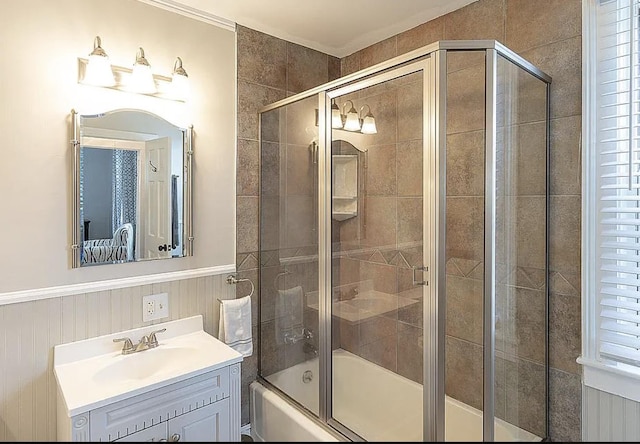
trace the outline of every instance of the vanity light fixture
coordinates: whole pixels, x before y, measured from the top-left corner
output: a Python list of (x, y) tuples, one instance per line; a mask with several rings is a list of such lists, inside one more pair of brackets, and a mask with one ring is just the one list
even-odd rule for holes
[(99, 36), (96, 36), (94, 40), (94, 48), (89, 56), (83, 81), (83, 83), (96, 86), (102, 86), (109, 87), (115, 85), (115, 79), (109, 59), (109, 58), (104, 50), (101, 46), (101, 40)]
[(340, 110), (335, 102), (333, 102), (331, 106), (332, 126), (332, 128), (337, 129), (342, 129), (343, 125), (342, 116)]
[(173, 96), (178, 99), (186, 100), (190, 94), (190, 87), (188, 75), (182, 65), (182, 59), (178, 56), (174, 64), (174, 69), (172, 75), (171, 87)]
[(343, 104), (343, 112), (347, 103), (351, 103), (351, 107), (349, 111), (344, 115), (344, 124), (343, 129), (350, 131), (359, 131), (361, 128), (359, 116), (356, 110), (352, 101), (349, 100)]
[[(331, 106), (331, 124), (333, 129), (340, 129), (352, 132), (358, 132), (364, 134), (377, 134), (377, 129), (375, 119), (372, 113), (369, 105), (365, 104), (360, 109), (360, 113), (356, 112), (353, 101), (348, 100), (342, 105), (343, 111), (349, 103), (352, 106), (346, 114), (341, 111), (337, 104), (333, 100)], [(318, 126), (318, 108), (315, 111), (315, 125)], [(363, 113), (365, 106), (367, 110), (366, 114)]]
[(152, 94), (157, 91), (150, 65), (145, 56), (143, 48), (140, 47), (136, 55), (136, 59), (129, 80), (128, 88), (132, 91), (144, 94)]
[(360, 117), (359, 120), (361, 127), (361, 132), (364, 134), (376, 134), (377, 130), (374, 116), (372, 114), (369, 105), (366, 104), (360, 108), (360, 114), (366, 106), (368, 110), (368, 112), (364, 117)]

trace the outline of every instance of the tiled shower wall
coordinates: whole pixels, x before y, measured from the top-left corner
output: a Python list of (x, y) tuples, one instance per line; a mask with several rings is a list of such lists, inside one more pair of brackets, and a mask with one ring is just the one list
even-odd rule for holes
[[(238, 277), (251, 279), (258, 286), (258, 246), (259, 158), (259, 133), (258, 110), (263, 106), (337, 78), (340, 74), (340, 59), (242, 26), (237, 26), (237, 77), (238, 110), (237, 199), (236, 212), (237, 234), (237, 260)], [(249, 423), (249, 407), (248, 384), (257, 378), (257, 347), (258, 297), (252, 300), (252, 321), (255, 352), (252, 356), (245, 359), (242, 365), (242, 424)], [(237, 298), (249, 294), (250, 285), (244, 282), (237, 285)], [(293, 274), (304, 275), (304, 270), (288, 267)]]
[[(0, 386), (0, 441), (56, 441), (56, 405), (57, 387), (53, 369), (54, 346), (65, 343), (196, 315), (202, 315), (205, 331), (217, 337), (219, 313), (219, 308), (216, 298), (229, 299), (235, 297), (235, 289), (225, 282), (226, 275), (215, 275), (182, 280), (46, 299), (0, 306)], [(170, 318), (146, 323), (142, 323), (142, 296), (163, 292), (169, 293)]]
[[(261, 106), (333, 79), (356, 71), (438, 40), (451, 39), (497, 39), (553, 77), (551, 92), (551, 145), (550, 320), (550, 435), (553, 440), (576, 441), (580, 439), (580, 369), (575, 360), (580, 352), (580, 225), (581, 186), (580, 167), (581, 85), (581, 0), (543, 0), (536, 2), (521, 0), (480, 0), (463, 8), (378, 43), (341, 59), (339, 65), (337, 59), (243, 27), (238, 27), (238, 109), (237, 264), (240, 275), (257, 281), (258, 220), (258, 132), (257, 111)], [(257, 365), (256, 354), (243, 363), (243, 423), (248, 423), (247, 384), (255, 377)], [(460, 262), (452, 272), (458, 272), (465, 278), (473, 278), (474, 266)], [(249, 286), (238, 285), (238, 295), (248, 294)], [(254, 335), (257, 320), (254, 312)]]
[(550, 294), (550, 435), (553, 440), (568, 441), (580, 441), (580, 410), (581, 402), (580, 369), (575, 360), (580, 352), (580, 224), (581, 198), (580, 156), (581, 104), (581, 0), (543, 0), (535, 2), (524, 0), (480, 0), (463, 8), (368, 47), (342, 59), (342, 75), (348, 74), (433, 42), (446, 39), (497, 39), (554, 78), (551, 88), (551, 159)]

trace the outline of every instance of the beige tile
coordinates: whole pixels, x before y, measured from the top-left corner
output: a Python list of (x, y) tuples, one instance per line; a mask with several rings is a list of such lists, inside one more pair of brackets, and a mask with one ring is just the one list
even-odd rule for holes
[[(281, 247), (280, 228), (282, 223), (280, 211), (280, 199), (277, 197), (267, 196), (263, 196), (260, 201), (260, 209), (262, 222), (260, 228), (260, 248), (262, 251), (267, 250), (276, 250)], [(238, 243), (240, 247), (240, 235), (241, 231), (249, 230), (247, 216), (243, 214), (243, 219), (237, 218), (237, 229)], [(255, 224), (259, 223), (256, 219)]]
[(396, 56), (396, 37), (394, 36), (387, 39), (383, 40), (361, 50), (360, 53), (360, 65), (359, 69), (363, 69), (384, 61), (388, 60)]
[(446, 334), (449, 336), (475, 343), (481, 345), (483, 342), (483, 310), (484, 302), (483, 293), (484, 287), (482, 281), (478, 280), (453, 276), (447, 276), (446, 281)]
[(360, 346), (359, 347), (360, 340), (358, 324), (351, 323), (334, 316), (332, 319), (332, 332), (333, 336), (339, 339), (339, 347), (355, 354), (359, 354)]
[(517, 357), (543, 364), (545, 360), (546, 298), (544, 291), (534, 290), (515, 287), (509, 287), (507, 300), (508, 305), (505, 310), (505, 315), (501, 321), (505, 335), (505, 352)]
[(448, 197), (446, 201), (446, 257), (450, 258), (454, 257), (468, 259), (482, 260), (484, 256), (484, 199), (480, 197)]
[(552, 196), (551, 200), (550, 217), (551, 221), (550, 234), (550, 239), (549, 264), (550, 270), (565, 273), (580, 273), (581, 262), (580, 258), (581, 242), (581, 200), (580, 196)]
[(581, 38), (580, 36), (535, 48), (524, 52), (521, 55), (540, 69), (552, 77), (551, 92), (551, 118), (572, 116), (581, 114), (581, 100), (582, 88), (581, 77), (582, 73), (581, 66)]
[(317, 175), (312, 158), (312, 153), (308, 145), (287, 145), (286, 182), (286, 190), (288, 196), (295, 195), (302, 195), (313, 196), (314, 192), (315, 175)]
[(329, 79), (329, 71), (328, 58), (327, 54), (293, 43), (287, 42), (287, 90), (293, 92), (298, 93), (327, 82)]
[(450, 73), (447, 79), (447, 109), (446, 113), (447, 121), (447, 134), (481, 130), (485, 128), (485, 73), (484, 66), (477, 65), (472, 67)]
[(397, 294), (397, 283), (396, 266), (379, 264), (368, 262), (360, 262), (360, 281), (372, 281), (374, 290), (386, 293), (393, 294)]
[(582, 402), (581, 383), (581, 377), (576, 375), (551, 368), (549, 378), (549, 433), (552, 441), (561, 442), (577, 442), (581, 441), (581, 406)]
[(481, 346), (462, 340), (447, 336), (445, 342), (445, 357), (446, 361), (445, 366), (445, 394), (470, 406), (481, 410), (483, 403), (483, 352)]
[(398, 245), (409, 242), (420, 241), (423, 239), (423, 198), (416, 198), (409, 197), (405, 198), (397, 198), (397, 239)]
[(580, 0), (542, 0), (534, 2), (527, 0), (506, 0), (506, 45), (511, 49), (517, 52), (581, 35), (582, 18), (581, 4)]
[(310, 245), (317, 244), (317, 221), (315, 215), (314, 198), (309, 196), (299, 196), (294, 195), (286, 197), (285, 231), (281, 237), (281, 245), (291, 248), (294, 247), (302, 247)]
[(422, 81), (418, 81), (399, 86), (397, 92), (397, 116), (398, 120), (397, 125), (397, 132), (398, 141), (403, 141), (419, 139), (421, 140), (423, 136), (423, 125), (424, 121), (423, 110), (423, 88)]
[(365, 191), (367, 196), (389, 196), (396, 195), (397, 186), (396, 173), (396, 144), (390, 145), (381, 145), (373, 147), (367, 152), (367, 160), (366, 179)]
[(337, 79), (341, 77), (341, 59), (333, 56), (328, 55), (328, 81), (332, 81)]
[(253, 140), (238, 139), (237, 156), (236, 195), (257, 196), (259, 187), (259, 151), (258, 142)]
[[(240, 80), (238, 82), (238, 138), (257, 140), (259, 139), (258, 124), (259, 116), (258, 111), (264, 106), (284, 98), (285, 94), (284, 90), (279, 90)], [(266, 140), (278, 141), (277, 123), (278, 111), (274, 111), (268, 115), (275, 120), (275, 126), (271, 124), (264, 125), (265, 128), (272, 128), (276, 131), (266, 131), (262, 133)]]
[[(260, 167), (259, 176), (262, 196), (276, 197), (280, 195), (280, 174), (281, 146), (277, 143), (263, 141), (261, 144), (260, 161)], [(258, 177), (258, 172), (243, 168), (242, 174), (254, 174)], [(241, 174), (239, 166), (238, 174)], [(284, 154), (284, 144), (282, 150)]]
[(397, 373), (420, 384), (423, 382), (423, 329), (406, 324), (398, 323), (397, 367)]
[(447, 142), (446, 158), (447, 168), (446, 175), (447, 181), (446, 185), (448, 196), (484, 196), (484, 130), (447, 135)]
[[(510, 224), (510, 238), (508, 231), (503, 238), (508, 244), (505, 251), (512, 251), (519, 267), (528, 267), (538, 269), (545, 269), (546, 251), (545, 233), (546, 217), (545, 209), (546, 205), (546, 200), (544, 196), (519, 196), (514, 199), (516, 213), (514, 219), (512, 212), (507, 223)], [(514, 247), (516, 251), (512, 250)]]
[(506, 420), (510, 423), (541, 437), (545, 437), (546, 427), (546, 399), (545, 395), (546, 384), (545, 369), (543, 365), (537, 364), (521, 359), (517, 359), (513, 361), (505, 360), (506, 388)]
[(468, 5), (444, 16), (445, 24), (444, 38), (448, 40), (469, 39), (467, 40), (484, 39), (497, 40), (504, 43), (504, 0), (482, 0)]
[(250, 82), (279, 89), (286, 90), (287, 66), (287, 41), (241, 26), (237, 26), (237, 64), (238, 78)]
[(444, 19), (442, 16), (429, 21), (397, 35), (397, 55), (400, 55), (421, 47), (444, 39)]
[(236, 217), (237, 253), (250, 252), (254, 252), (258, 250), (258, 197), (249, 197), (239, 196), (237, 198)]
[(483, 70), (486, 62), (486, 51), (452, 51), (447, 51), (447, 72), (450, 73), (464, 69), (475, 67)]
[(374, 363), (394, 372), (397, 372), (397, 340), (395, 336), (389, 336), (378, 341), (369, 343), (360, 348), (360, 356)]
[[(505, 80), (504, 86), (507, 90), (502, 98), (504, 105), (498, 108), (498, 113), (505, 112), (505, 118), (509, 109), (513, 120), (508, 124), (519, 124), (533, 122), (542, 122), (546, 120), (547, 112), (547, 84), (525, 71), (512, 64), (505, 59), (499, 58), (499, 70), (504, 70), (511, 73), (509, 76), (510, 80)], [(550, 103), (553, 107), (553, 95)], [(551, 85), (552, 92), (555, 85)], [(508, 90), (513, 87), (511, 91)]]
[[(260, 135), (259, 133), (260, 140), (264, 142), (279, 143), (281, 139), (281, 126), (284, 127), (286, 123), (286, 115), (284, 106), (279, 108), (270, 110), (264, 113), (258, 114), (258, 120), (260, 127)], [(260, 110), (260, 105), (256, 105), (256, 109)], [(247, 88), (246, 84), (243, 88)]]
[(511, 194), (526, 195), (545, 195), (546, 189), (546, 122), (535, 123), (519, 125), (512, 129), (517, 132), (517, 146), (506, 144), (505, 149), (506, 155), (510, 157), (515, 154), (518, 159), (510, 159), (510, 162), (505, 161), (505, 165), (511, 165), (516, 168), (516, 171), (506, 172), (507, 176), (512, 176), (515, 172), (517, 183), (517, 188), (513, 188), (508, 186), (506, 192)]
[(397, 336), (397, 320), (390, 317), (382, 316), (375, 316), (359, 323), (360, 332), (359, 333), (361, 347), (367, 344), (380, 341), (389, 337), (396, 338)]
[(395, 90), (389, 90), (379, 94), (360, 98), (355, 101), (356, 109), (358, 112), (363, 105), (369, 105), (371, 111), (375, 118), (377, 131), (377, 134), (368, 135), (362, 137), (370, 146), (396, 143), (397, 139), (398, 122), (397, 103), (397, 95)]
[(422, 140), (416, 140), (412, 141), (397, 143), (397, 191), (399, 196), (423, 196), (423, 144)]
[(315, 139), (317, 142), (318, 127), (316, 126), (315, 113), (318, 106), (318, 101), (317, 96), (312, 96), (289, 104), (285, 106), (286, 114), (286, 143), (292, 144), (309, 146)]
[(341, 77), (346, 75), (351, 74), (360, 70), (360, 51), (357, 52), (342, 58), (340, 61), (341, 63)]
[(550, 293), (550, 300), (549, 338), (550, 346), (550, 365), (555, 368), (577, 375), (581, 375), (581, 366), (575, 361), (581, 355), (581, 304), (580, 297), (561, 295)]
[(550, 192), (552, 195), (581, 194), (581, 116), (570, 117), (551, 120), (551, 150), (550, 173), (551, 175)]
[(285, 368), (284, 364), (285, 360), (284, 345), (279, 345), (276, 340), (276, 334), (275, 321), (266, 321), (268, 322), (263, 322), (259, 325), (260, 331), (259, 337), (261, 350), (261, 363), (260, 361), (261, 373), (264, 376), (268, 376)]
[(364, 235), (362, 241), (369, 246), (394, 246), (396, 242), (396, 199), (391, 197), (365, 197), (364, 202), (365, 206), (364, 210), (366, 219), (366, 226)]

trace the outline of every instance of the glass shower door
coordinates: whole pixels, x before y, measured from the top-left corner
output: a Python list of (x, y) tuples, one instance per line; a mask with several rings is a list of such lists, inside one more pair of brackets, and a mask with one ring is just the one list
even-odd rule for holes
[(422, 61), (328, 93), (332, 111), (330, 138), (331, 160), (326, 166), (331, 169), (330, 252), (330, 315), (331, 337), (329, 422), (344, 433), (370, 441), (421, 441), (423, 437), (424, 314), (423, 303), (427, 273), (425, 269), (425, 202), (424, 157), (424, 110), (426, 62)]

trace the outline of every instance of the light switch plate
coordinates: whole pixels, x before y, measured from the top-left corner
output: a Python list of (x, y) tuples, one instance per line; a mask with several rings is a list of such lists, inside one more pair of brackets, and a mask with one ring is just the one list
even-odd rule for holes
[(143, 296), (142, 302), (143, 322), (166, 318), (169, 317), (168, 293), (160, 293), (151, 295)]

